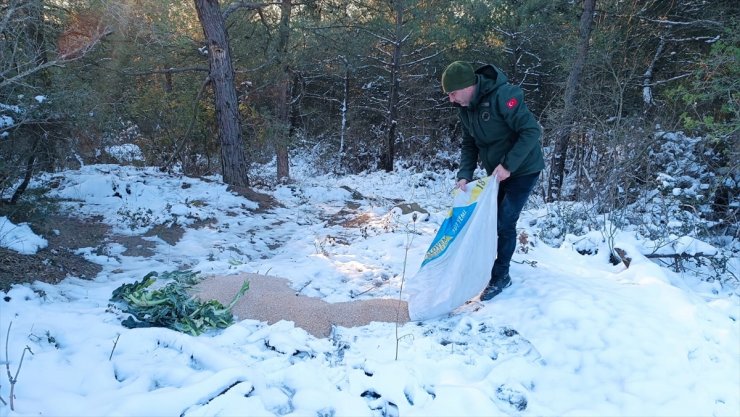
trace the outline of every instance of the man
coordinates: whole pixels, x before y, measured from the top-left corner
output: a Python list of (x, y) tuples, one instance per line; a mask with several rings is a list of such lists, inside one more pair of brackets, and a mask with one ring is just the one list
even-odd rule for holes
[(516, 225), (521, 212), (538, 179), (540, 171), (545, 167), (541, 146), (541, 127), (524, 102), (522, 89), (507, 82), (507, 78), (497, 67), (486, 65), (476, 70), (467, 62), (457, 61), (450, 64), (442, 74), (442, 86), (450, 101), (458, 108), (463, 134), (460, 165), (456, 186), (464, 191), (467, 183), (471, 181), (479, 159), (489, 176), (494, 176), (499, 182), (498, 205), (498, 236), (497, 253), (489, 283), (480, 296), (481, 301), (490, 300), (511, 284), (509, 272), (511, 259), (516, 247)]

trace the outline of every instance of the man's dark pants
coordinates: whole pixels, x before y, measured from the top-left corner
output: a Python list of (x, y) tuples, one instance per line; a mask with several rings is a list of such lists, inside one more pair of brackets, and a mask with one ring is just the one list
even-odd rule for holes
[(498, 233), (497, 256), (491, 272), (491, 282), (501, 279), (509, 273), (510, 262), (516, 247), (517, 238), (516, 225), (522, 210), (537, 181), (540, 172), (532, 174), (508, 178), (499, 184), (498, 201)]

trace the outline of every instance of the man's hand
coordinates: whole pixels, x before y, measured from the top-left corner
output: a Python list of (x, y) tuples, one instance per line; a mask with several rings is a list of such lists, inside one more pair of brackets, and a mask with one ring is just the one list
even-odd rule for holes
[(492, 177), (496, 178), (499, 182), (503, 181), (510, 177), (511, 173), (505, 168), (500, 164), (493, 170)]
[(456, 184), (456, 186), (455, 187), (463, 191), (464, 193), (466, 190), (466, 184), (469, 182), (465, 179), (460, 179)]

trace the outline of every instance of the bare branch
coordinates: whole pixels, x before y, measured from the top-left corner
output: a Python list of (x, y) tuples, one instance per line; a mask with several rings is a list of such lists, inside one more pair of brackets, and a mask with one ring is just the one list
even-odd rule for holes
[(17, 83), (21, 80), (44, 69), (57, 66), (60, 67), (67, 63), (77, 60), (85, 56), (89, 52), (105, 37), (113, 33), (112, 31), (105, 31), (97, 35), (86, 44), (69, 54), (59, 55), (58, 59), (48, 61), (26, 70), (9, 78), (5, 78), (0, 81), (0, 88), (2, 88), (13, 83)]
[(204, 67), (186, 67), (182, 68), (173, 68), (159, 69), (143, 71), (138, 71), (128, 72), (124, 71), (123, 74), (127, 75), (136, 76), (158, 74), (170, 74), (188, 72), (208, 72), (210, 68)]
[(0, 32), (4, 32), (6, 27), (7, 27), (11, 17), (17, 9), (18, 5), (17, 3), (14, 3), (9, 5), (8, 4), (7, 9), (5, 15), (4, 15), (2, 20), (0, 23)]
[(664, 80), (658, 81), (645, 85), (646, 86), (654, 86), (664, 84), (675, 81), (679, 79), (685, 78), (690, 76), (693, 74), (691, 73), (687, 73), (677, 76)]
[(420, 63), (431, 59), (441, 54), (446, 51), (447, 47), (437, 52), (432, 55), (426, 56), (413, 61), (407, 62), (400, 65), (402, 67), (409, 67)]
[(240, 0), (232, 3), (227, 6), (222, 13), (224, 21), (233, 13), (238, 10), (243, 9), (252, 10), (256, 10), (261, 9), (270, 5), (279, 5), (279, 2), (259, 3), (249, 2), (244, 0)]
[(0, 83), (0, 88), (4, 87), (11, 84), (15, 83), (35, 73), (50, 67), (58, 66), (62, 66), (66, 63), (73, 60), (67, 60), (63, 59), (61, 60), (55, 60), (49, 61), (20, 73), (10, 78), (3, 79)]
[(715, 21), (709, 20), (704, 20), (684, 21), (686, 22), (678, 21), (674, 21), (659, 19), (652, 19), (644, 17), (637, 16), (642, 20), (669, 26), (685, 26), (704, 25), (708, 25), (722, 27), (724, 26), (722, 22)]
[(685, 252), (681, 253), (661, 254), (649, 254), (643, 255), (647, 258), (665, 258), (682, 259), (699, 258), (703, 257), (710, 258), (716, 256), (716, 254), (707, 254), (700, 252), (694, 254), (690, 254)]
[(351, 29), (353, 28), (364, 32), (377, 39), (390, 44), (394, 44), (396, 42), (395, 41), (387, 37), (378, 34), (372, 31), (362, 27), (356, 26), (349, 26), (347, 27)]
[(716, 42), (721, 38), (719, 34), (716, 36), (699, 36), (687, 38), (669, 38), (665, 41), (676, 42), (702, 41), (706, 43), (712, 43)]

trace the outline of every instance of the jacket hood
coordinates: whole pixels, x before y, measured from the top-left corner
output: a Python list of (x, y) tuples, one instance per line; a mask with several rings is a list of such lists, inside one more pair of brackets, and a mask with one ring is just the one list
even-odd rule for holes
[(476, 69), (475, 74), (479, 75), (477, 82), (477, 92), (470, 104), (472, 106), (477, 106), (478, 102), (484, 97), (488, 95), (503, 85), (507, 83), (508, 79), (504, 73), (493, 65), (488, 64)]

